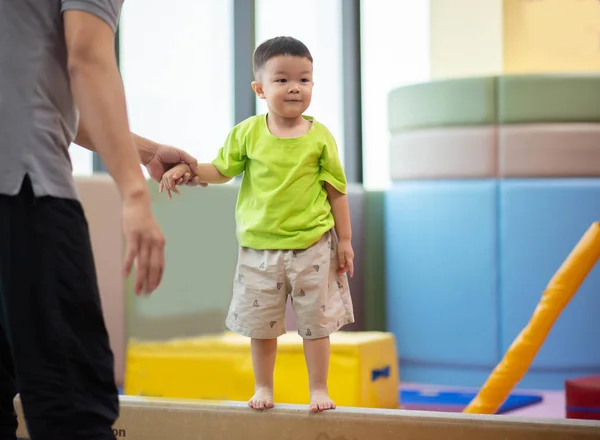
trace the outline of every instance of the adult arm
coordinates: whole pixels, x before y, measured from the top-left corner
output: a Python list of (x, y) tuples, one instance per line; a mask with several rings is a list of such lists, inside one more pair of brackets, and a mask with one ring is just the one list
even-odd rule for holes
[(131, 197), (142, 198), (147, 197), (148, 193), (142, 171), (139, 166), (140, 161), (129, 128), (124, 91), (117, 65), (114, 47), (114, 32), (108, 23), (96, 15), (82, 10), (68, 10), (63, 13), (68, 59), (68, 70), (73, 94), (80, 113), (81, 120), (86, 122), (84, 130), (77, 130), (80, 135), (77, 141), (92, 146), (100, 155), (108, 171), (115, 181), (124, 199)]
[[(174, 167), (180, 164), (188, 165), (181, 184), (191, 186), (199, 185), (206, 186), (204, 183), (200, 183), (198, 177), (195, 173), (197, 166), (197, 160), (187, 152), (171, 146), (159, 144), (151, 140), (135, 134), (131, 133), (135, 147), (137, 151), (140, 163), (146, 167), (151, 178), (156, 181), (160, 182), (165, 172)], [(90, 138), (85, 122), (80, 119), (77, 135), (74, 143), (86, 149), (94, 152), (96, 151)]]
[[(123, 201), (123, 223), (127, 249), (124, 271), (127, 275), (137, 261), (136, 293), (152, 292), (161, 281), (164, 268), (164, 238), (151, 211), (149, 193), (139, 164), (140, 158), (135, 148), (128, 122), (124, 91), (117, 65), (114, 47), (114, 28), (104, 15), (98, 12), (98, 3), (113, 7), (115, 2), (80, 1), (74, 2), (63, 1), (63, 18), (67, 53), (68, 71), (72, 92), (82, 120), (85, 121), (85, 136), (101, 157), (109, 173), (115, 180)], [(70, 9), (68, 4), (73, 4), (78, 9)], [(86, 5), (91, 7), (86, 11)]]
[[(161, 145), (144, 137), (139, 136), (135, 133), (131, 133), (133, 144), (139, 156), (139, 163), (146, 165), (152, 158)], [(84, 120), (80, 117), (77, 134), (73, 142), (81, 147), (93, 152), (98, 152), (91, 140), (87, 125)]]

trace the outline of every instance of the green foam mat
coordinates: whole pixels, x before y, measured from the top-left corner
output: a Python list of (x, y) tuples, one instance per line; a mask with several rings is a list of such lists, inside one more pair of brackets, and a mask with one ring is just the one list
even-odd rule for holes
[(594, 75), (515, 75), (498, 77), (498, 123), (502, 124), (523, 123), (543, 123), (594, 122), (600, 121), (600, 76)]
[(533, 123), (589, 123), (600, 122), (600, 75), (554, 74), (556, 75), (511, 75), (492, 77), (475, 77), (439, 80), (400, 87), (391, 91), (388, 98), (388, 111), (389, 129), (391, 133), (431, 128), (479, 126), (483, 125)]
[(388, 101), (389, 117), (389, 128), (392, 132), (396, 131), (429, 127), (462, 126), (493, 124), (496, 120), (496, 81), (494, 77), (476, 77), (445, 80), (416, 84), (398, 88), (390, 92)]

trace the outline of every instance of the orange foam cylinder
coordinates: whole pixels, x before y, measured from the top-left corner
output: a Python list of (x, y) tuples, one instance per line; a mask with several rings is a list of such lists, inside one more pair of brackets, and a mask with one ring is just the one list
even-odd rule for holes
[(540, 301), (527, 325), (512, 343), (501, 362), (495, 368), (486, 382), (477, 395), (463, 411), (465, 413), (488, 414), (495, 414), (507, 398), (510, 392), (526, 373), (556, 320), (577, 291), (600, 257), (600, 222), (596, 222), (591, 225), (555, 274), (544, 291)]

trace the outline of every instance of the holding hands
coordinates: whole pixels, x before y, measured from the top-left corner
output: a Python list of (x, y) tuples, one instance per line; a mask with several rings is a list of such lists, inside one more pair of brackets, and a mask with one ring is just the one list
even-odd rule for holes
[(187, 164), (180, 164), (164, 172), (160, 180), (160, 186), (159, 190), (161, 193), (166, 189), (169, 198), (172, 199), (172, 193), (181, 194), (177, 188), (178, 185), (185, 185), (190, 186), (199, 185), (206, 186), (205, 182), (200, 184), (198, 175), (191, 177), (190, 170)]
[(144, 164), (151, 178), (159, 183), (166, 172), (176, 168), (180, 170), (184, 169), (182, 184), (189, 186), (206, 185), (200, 183), (196, 171), (198, 164), (197, 160), (186, 152), (175, 147), (164, 145), (159, 145), (155, 152), (150, 156)]

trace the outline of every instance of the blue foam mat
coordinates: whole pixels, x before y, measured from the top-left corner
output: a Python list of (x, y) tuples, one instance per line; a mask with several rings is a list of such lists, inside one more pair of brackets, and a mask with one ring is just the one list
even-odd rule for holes
[[(386, 310), (388, 330), (395, 335), (398, 352), (415, 365), (457, 365), (494, 367), (500, 360), (497, 331), (497, 227), (498, 183), (494, 180), (458, 181), (441, 180), (437, 181), (412, 181), (396, 182), (387, 192), (385, 198), (385, 214), (386, 290)], [(446, 385), (455, 385), (451, 383), (440, 384), (436, 375), (418, 378), (404, 374), (402, 379), (409, 383), (424, 383)]]
[[(400, 390), (399, 397), (401, 404), (409, 406), (411, 405), (430, 406), (440, 409), (445, 406), (452, 407), (466, 407), (476, 396), (476, 392), (429, 391), (409, 390)], [(541, 395), (531, 394), (514, 394), (509, 396), (502, 406), (498, 409), (497, 414), (503, 414), (530, 405), (541, 402), (543, 399)]]

